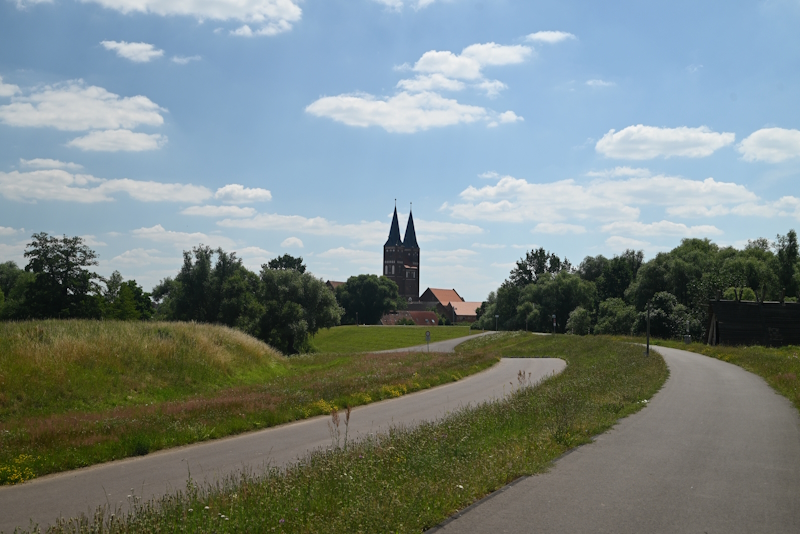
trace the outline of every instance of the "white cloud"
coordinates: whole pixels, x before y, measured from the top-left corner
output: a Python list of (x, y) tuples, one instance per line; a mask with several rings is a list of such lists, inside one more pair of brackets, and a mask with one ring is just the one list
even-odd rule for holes
[(199, 61), (203, 58), (199, 55), (195, 55), (193, 56), (173, 56), (171, 59), (172, 62), (182, 65), (185, 65), (191, 62), (195, 61)]
[(2, 80), (2, 76), (0, 76), (0, 97), (9, 97), (14, 95), (20, 92), (19, 86), (11, 84), (4, 84)]
[(36, 158), (28, 160), (20, 158), (20, 166), (37, 169), (66, 169), (76, 171), (83, 169), (82, 165), (70, 162), (62, 162), (58, 160), (43, 158)]
[(715, 151), (734, 142), (735, 138), (735, 133), (715, 133), (705, 126), (694, 128), (685, 127), (671, 128), (663, 128), (640, 125), (630, 126), (618, 132), (613, 129), (604, 135), (596, 144), (596, 151), (609, 158), (642, 160), (654, 158), (660, 156), (666, 157), (679, 156), (696, 158), (709, 156)]
[(433, 92), (409, 93), (404, 91), (385, 100), (366, 94), (352, 94), (321, 98), (308, 106), (306, 112), (319, 117), (327, 117), (350, 126), (366, 127), (371, 126), (380, 126), (390, 133), (411, 133), (432, 128), (473, 122), (486, 119), (488, 115), (487, 109), (478, 106), (464, 105)]
[(186, 215), (213, 217), (221, 218), (225, 217), (232, 218), (242, 218), (251, 217), (256, 214), (256, 209), (249, 207), (227, 206), (221, 206), (206, 205), (202, 206), (192, 206), (184, 209), (179, 213)]
[(524, 118), (515, 114), (513, 111), (507, 111), (499, 114), (499, 121), (502, 123), (512, 123), (522, 121), (524, 121)]
[(118, 56), (138, 63), (145, 63), (164, 55), (164, 51), (156, 48), (154, 45), (142, 42), (138, 42), (132, 43), (124, 41), (103, 41), (99, 44), (103, 45), (106, 50), (115, 51)]
[(357, 224), (339, 224), (320, 217), (308, 218), (296, 215), (285, 215), (262, 213), (250, 219), (226, 219), (217, 223), (220, 226), (230, 228), (243, 228), (263, 230), (277, 230), (295, 233), (303, 233), (326, 236), (340, 236), (350, 238), (357, 237), (363, 244), (381, 244), (385, 241), (388, 234), (389, 224), (377, 221), (369, 222), (363, 221)]
[(665, 235), (685, 237), (706, 237), (710, 235), (719, 235), (723, 233), (721, 230), (711, 225), (688, 226), (682, 223), (675, 223), (670, 221), (662, 220), (662, 221), (650, 223), (643, 223), (639, 221), (620, 221), (607, 224), (601, 227), (601, 231), (609, 233), (619, 234), (619, 233), (642, 236), (660, 236)]
[(28, 260), (23, 256), (27, 246), (25, 242), (20, 242), (18, 243), (10, 244), (0, 243), (0, 262), (13, 261), (19, 266), (23, 266), (26, 265)]
[(468, 261), (477, 257), (478, 253), (473, 250), (465, 249), (458, 249), (454, 250), (425, 250), (425, 259), (433, 263), (444, 263), (454, 265), (460, 265)]
[(479, 178), (486, 179), (498, 179), (501, 177), (498, 172), (492, 171), (488, 171), (478, 175)]
[(619, 166), (612, 169), (608, 169), (601, 171), (591, 171), (586, 173), (586, 176), (608, 178), (629, 176), (644, 177), (651, 175), (649, 169), (643, 168), (635, 168), (624, 166)]
[(215, 194), (215, 198), (226, 203), (234, 203), (238, 204), (243, 203), (263, 202), (271, 200), (272, 196), (270, 191), (262, 188), (247, 188), (239, 184), (228, 184), (223, 187), (218, 189)]
[(107, 8), (119, 11), (125, 14), (136, 12), (166, 16), (180, 15), (193, 17), (199, 20), (239, 21), (259, 26), (258, 34), (271, 35), (291, 29), (293, 23), (297, 22), (301, 19), (302, 11), (295, 0), (81, 0), (85, 2), (93, 2)]
[(370, 251), (338, 247), (322, 252), (316, 256), (319, 258), (344, 261), (368, 268), (368, 266), (379, 272), (381, 268), (382, 258), (380, 251)]
[(0, 226), (0, 236), (8, 236), (15, 235), (19, 233), (24, 233), (24, 228), (19, 229), (15, 229), (10, 227), (6, 227)]
[(468, 80), (479, 80), (483, 77), (482, 68), (486, 66), (498, 66), (522, 63), (534, 52), (528, 47), (520, 45), (501, 45), (491, 42), (489, 43), (471, 45), (462, 50), (461, 54), (457, 55), (449, 51), (438, 51), (432, 50), (424, 53), (413, 67), (414, 71), (429, 74), (437, 73), (449, 78)]
[(585, 82), (587, 86), (594, 87), (611, 87), (617, 85), (613, 82), (605, 81), (601, 79), (590, 79)]
[(235, 242), (231, 239), (224, 236), (216, 235), (211, 235), (198, 232), (192, 233), (172, 231), (166, 230), (161, 224), (148, 228), (142, 228), (132, 231), (132, 235), (137, 238), (148, 240), (153, 242), (162, 243), (186, 250), (201, 244), (212, 247), (221, 247), (227, 249), (231, 249), (235, 246)]
[(81, 79), (36, 89), (27, 96), (12, 97), (12, 103), (0, 107), (0, 121), (10, 126), (27, 127), (52, 127), (60, 130), (75, 131), (98, 129), (107, 129), (132, 128), (140, 125), (161, 126), (164, 121), (161, 113), (166, 111), (144, 96), (122, 97), (97, 86), (87, 86)]
[(473, 243), (472, 246), (473, 248), (488, 249), (502, 249), (506, 247), (505, 245), (501, 244), (493, 244), (477, 243)]
[(403, 7), (407, 5), (411, 6), (415, 10), (421, 10), (436, 2), (436, 0), (372, 0), (387, 7), (388, 10), (398, 12), (402, 11)]
[(303, 244), (302, 240), (296, 237), (290, 237), (281, 242), (281, 247), (288, 248), (290, 247), (295, 248), (304, 248), (304, 244)]
[(501, 66), (521, 63), (527, 60), (533, 53), (532, 49), (526, 46), (520, 45), (500, 45), (493, 42), (488, 43), (471, 45), (462, 50), (461, 57), (469, 58), (477, 62), (481, 67), (488, 66)]
[(507, 89), (509, 87), (504, 83), (497, 80), (484, 80), (476, 85), (476, 87), (485, 92), (488, 97), (493, 98), (499, 95), (500, 91)]
[(105, 202), (114, 200), (113, 194), (123, 192), (138, 200), (148, 202), (157, 201), (200, 202), (210, 197), (212, 193), (204, 187), (187, 184), (173, 184), (125, 179), (106, 180), (83, 174), (72, 174), (60, 169), (48, 169), (21, 173), (17, 170), (9, 173), (0, 172), (0, 195), (12, 200), (23, 201), (52, 200), (85, 203)]
[(569, 233), (576, 234), (581, 234), (586, 233), (586, 229), (584, 226), (564, 223), (551, 223), (543, 222), (536, 225), (532, 230), (533, 233), (540, 233), (561, 235)]
[(605, 242), (605, 244), (614, 250), (641, 249), (647, 248), (650, 244), (649, 242), (618, 236), (610, 236)]
[(397, 87), (410, 92), (420, 92), (441, 90), (452, 91), (460, 91), (465, 88), (465, 84), (460, 81), (448, 78), (439, 73), (433, 73), (435, 74), (418, 76), (413, 79), (405, 79), (398, 82)]
[(262, 266), (267, 263), (274, 257), (273, 253), (259, 247), (245, 247), (234, 250), (238, 257), (242, 259), (244, 266), (248, 269), (257, 273), (261, 270)]
[(756, 131), (746, 138), (738, 145), (737, 150), (742, 154), (745, 161), (762, 161), (770, 163), (776, 163), (800, 156), (800, 131), (794, 129), (772, 128), (764, 128)]
[(80, 236), (83, 240), (84, 244), (88, 246), (107, 246), (107, 243), (104, 242), (97, 239), (96, 235), (84, 235)]
[(181, 258), (177, 256), (166, 257), (161, 255), (161, 251), (154, 249), (150, 249), (136, 248), (125, 252), (112, 258), (109, 262), (111, 265), (132, 266), (146, 266), (154, 264), (172, 264), (178, 266), (181, 262)]
[(161, 134), (148, 134), (135, 132), (125, 129), (93, 131), (86, 135), (69, 141), (66, 146), (77, 148), (86, 151), (103, 151), (108, 152), (127, 151), (136, 152), (161, 149), (167, 142), (167, 137)]
[(536, 42), (552, 44), (567, 40), (573, 40), (578, 38), (574, 34), (561, 31), (540, 31), (527, 35), (525, 40), (532, 42)]

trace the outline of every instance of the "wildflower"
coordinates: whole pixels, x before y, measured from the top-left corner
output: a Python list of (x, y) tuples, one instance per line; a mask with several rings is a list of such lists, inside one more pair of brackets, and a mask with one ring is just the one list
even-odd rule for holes
[(205, 510), (209, 510), (210, 509), (209, 506), (205, 506), (204, 508)]
[(463, 486), (464, 485), (458, 484), (455, 486), (460, 489), (464, 489)]
[(282, 517), (279, 522), (281, 524), (283, 524), (285, 521)]
[(190, 508), (189, 507), (188, 512), (193, 512), (193, 510), (194, 509)]

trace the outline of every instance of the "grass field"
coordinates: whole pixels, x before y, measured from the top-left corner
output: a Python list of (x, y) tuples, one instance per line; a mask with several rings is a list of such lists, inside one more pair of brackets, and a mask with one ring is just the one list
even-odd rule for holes
[(375, 351), (408, 347), (426, 344), (425, 331), (431, 331), (431, 342), (442, 341), (466, 336), (470, 334), (469, 326), (437, 326), (433, 327), (417, 326), (342, 326), (319, 331), (312, 340), (312, 346), (319, 352), (345, 353)]
[(501, 356), (534, 356), (561, 357), (569, 363), (563, 373), (534, 388), (521, 377), (513, 392), (501, 401), (458, 412), (437, 423), (425, 424), (412, 430), (398, 428), (384, 436), (309, 455), (288, 469), (242, 475), (208, 488), (190, 484), (186, 491), (155, 502), (137, 503), (133, 514), (101, 512), (91, 518), (65, 520), (51, 532), (155, 533), (160, 532), (275, 532), (332, 533), (421, 532), (521, 475), (542, 472), (561, 454), (611, 427), (617, 420), (641, 409), (667, 378), (667, 367), (659, 355), (644, 359), (640, 347), (600, 337), (538, 336), (521, 333), (511, 333), (469, 341), (457, 352), (491, 360)]
[(38, 476), (271, 426), (319, 414), (329, 414), (334, 407), (355, 406), (444, 383), (492, 366), (497, 358), (484, 353), (434, 354), (316, 354), (286, 358), (254, 338), (225, 327), (179, 323), (108, 322), (89, 321), (38, 321), (0, 324), (0, 484), (18, 483)]

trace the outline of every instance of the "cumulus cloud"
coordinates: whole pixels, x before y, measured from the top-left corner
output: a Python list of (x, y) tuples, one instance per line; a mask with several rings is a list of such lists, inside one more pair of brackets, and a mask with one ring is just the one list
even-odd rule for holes
[(88, 234), (80, 236), (83, 240), (84, 244), (88, 246), (106, 246), (108, 244), (98, 239), (95, 235)]
[(272, 196), (270, 191), (262, 188), (247, 188), (239, 184), (228, 184), (223, 187), (218, 189), (215, 194), (215, 198), (226, 203), (248, 203), (270, 201)]
[(192, 56), (173, 56), (171, 59), (172, 62), (182, 65), (185, 65), (191, 62), (200, 60), (203, 58), (199, 55)]
[(345, 261), (362, 266), (373, 266), (373, 270), (377, 270), (381, 269), (382, 257), (380, 252), (372, 250), (362, 250), (343, 247), (340, 247), (327, 250), (317, 255), (318, 258)]
[(575, 35), (571, 33), (560, 31), (539, 31), (526, 36), (526, 41), (550, 44), (558, 43), (567, 40), (574, 40), (578, 38)]
[(108, 152), (127, 151), (136, 152), (161, 149), (167, 142), (167, 137), (161, 134), (146, 134), (124, 129), (113, 130), (93, 131), (84, 136), (76, 138), (68, 142), (66, 146), (77, 148), (86, 151), (103, 151)]
[(709, 156), (717, 150), (733, 143), (735, 139), (735, 133), (717, 133), (704, 126), (696, 128), (683, 127), (673, 128), (663, 128), (640, 125), (630, 126), (618, 132), (612, 129), (599, 140), (596, 145), (596, 151), (609, 158), (642, 160), (655, 158), (660, 156), (667, 157), (678, 156), (696, 158)]
[(153, 242), (171, 245), (177, 248), (186, 249), (203, 244), (214, 248), (219, 247), (227, 249), (231, 249), (235, 246), (235, 242), (228, 237), (198, 232), (191, 233), (166, 230), (162, 225), (159, 224), (152, 227), (143, 227), (132, 231), (132, 235), (137, 238), (148, 240)]
[(15, 171), (8, 173), (0, 172), (0, 194), (9, 200), (32, 202), (40, 200), (53, 200), (84, 203), (106, 202), (114, 200), (114, 194), (125, 193), (137, 200), (148, 202), (159, 201), (188, 202), (201, 202), (211, 196), (211, 192), (204, 187), (190, 184), (164, 183), (149, 181), (139, 181), (128, 179), (102, 179), (86, 174), (73, 174), (61, 169), (47, 169), (28, 172)]
[(136, 248), (127, 251), (112, 258), (109, 262), (111, 265), (130, 266), (146, 266), (156, 264), (170, 264), (179, 265), (181, 261), (180, 256), (163, 256), (161, 252), (157, 249), (152, 249)]
[(301, 20), (302, 12), (297, 0), (82, 0), (86, 2), (93, 2), (107, 8), (122, 12), (123, 14), (140, 13), (164, 16), (190, 16), (199, 20), (238, 21), (255, 25), (259, 28), (256, 32), (262, 35), (272, 35), (290, 30), (293, 24)]
[(640, 236), (655, 236), (670, 235), (684, 237), (705, 237), (711, 235), (721, 235), (723, 232), (715, 226), (709, 225), (688, 226), (682, 223), (677, 223), (665, 220), (651, 223), (645, 223), (638, 221), (619, 221), (604, 225), (600, 228), (604, 232), (617, 234), (621, 233)]
[(105, 40), (100, 43), (107, 50), (116, 52), (117, 56), (139, 63), (145, 63), (164, 55), (164, 51), (156, 48), (151, 44), (142, 42), (110, 41)]
[(751, 134), (738, 145), (737, 150), (742, 154), (745, 161), (762, 161), (770, 163), (778, 163), (788, 159), (800, 156), (800, 131), (794, 129), (772, 128), (764, 128)]
[(184, 209), (179, 213), (186, 215), (200, 216), (222, 218), (245, 218), (255, 216), (256, 210), (250, 207), (226, 206), (202, 205), (204, 206), (192, 206)]
[(455, 100), (446, 98), (434, 92), (411, 93), (405, 91), (386, 99), (380, 99), (368, 94), (348, 94), (321, 98), (308, 106), (306, 112), (319, 117), (326, 117), (350, 126), (366, 127), (371, 126), (380, 126), (390, 133), (412, 133), (433, 128), (473, 122), (486, 119), (490, 114), (484, 107), (460, 104)]
[(0, 226), (0, 236), (9, 236), (16, 235), (20, 233), (24, 233), (24, 228), (18, 229), (16, 229), (9, 227)]
[(585, 82), (587, 86), (594, 87), (611, 87), (617, 85), (613, 82), (605, 81), (601, 79), (590, 79)]
[(267, 264), (275, 255), (271, 252), (259, 247), (246, 247), (236, 249), (235, 251), (238, 257), (242, 259), (244, 266), (254, 272), (259, 272), (264, 264)]
[(650, 244), (649, 242), (620, 236), (610, 236), (604, 243), (613, 250), (626, 250), (631, 249), (638, 250), (647, 248)]
[(38, 169), (66, 169), (76, 171), (83, 169), (82, 165), (70, 162), (63, 162), (58, 160), (45, 158), (36, 158), (28, 160), (20, 158), (20, 165), (24, 167)]
[(581, 234), (586, 233), (586, 229), (584, 226), (564, 223), (551, 223), (543, 222), (536, 225), (532, 230), (533, 233), (539, 233), (561, 235), (569, 233), (576, 234)]
[(281, 247), (288, 248), (290, 247), (295, 248), (304, 248), (304, 244), (303, 244), (302, 240), (296, 237), (290, 237), (281, 242)]
[(164, 121), (162, 114), (165, 110), (144, 96), (122, 97), (97, 86), (87, 86), (81, 79), (35, 89), (26, 96), (12, 97), (12, 103), (0, 107), (0, 121), (10, 126), (25, 127), (50, 127), (67, 131), (79, 131), (83, 130), (133, 128), (140, 125), (161, 126)]
[(492, 128), (502, 123), (516, 122), (523, 119), (511, 111), (498, 114), (479, 106), (461, 104), (456, 100), (443, 97), (438, 91), (463, 91), (468, 85), (492, 98), (508, 87), (502, 81), (486, 79), (483, 74), (483, 67), (509, 65), (524, 62), (533, 52), (531, 48), (521, 45), (502, 45), (491, 42), (469, 45), (458, 54), (448, 51), (432, 50), (424, 53), (413, 66), (405, 64), (395, 70), (412, 70), (418, 74), (415, 78), (400, 80), (396, 86), (400, 91), (393, 96), (381, 98), (365, 93), (354, 93), (323, 97), (306, 107), (306, 112), (319, 117), (326, 117), (351, 126), (379, 126), (390, 132), (399, 133), (412, 133), (432, 128), (484, 121)]
[(9, 97), (14, 95), (20, 92), (19, 86), (11, 84), (7, 84), (3, 83), (3, 79), (0, 75), (0, 97)]

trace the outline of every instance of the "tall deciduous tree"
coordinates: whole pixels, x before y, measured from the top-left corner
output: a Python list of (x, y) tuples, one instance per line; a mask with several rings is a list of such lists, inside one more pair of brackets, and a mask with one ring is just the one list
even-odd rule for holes
[(775, 246), (777, 251), (778, 269), (777, 277), (783, 296), (796, 296), (797, 288), (795, 276), (798, 263), (798, 244), (796, 232), (792, 228), (785, 236), (777, 235)]
[(398, 287), (395, 282), (384, 276), (379, 276), (372, 274), (364, 274), (348, 278), (347, 282), (337, 287), (336, 298), (344, 310), (346, 322), (355, 322), (357, 315), (359, 324), (377, 324), (385, 313), (397, 309)]

